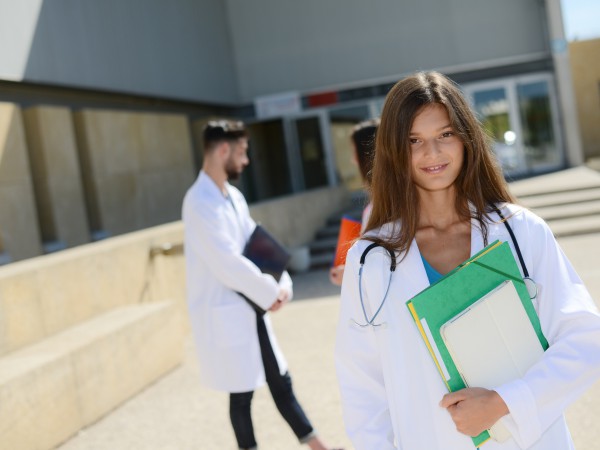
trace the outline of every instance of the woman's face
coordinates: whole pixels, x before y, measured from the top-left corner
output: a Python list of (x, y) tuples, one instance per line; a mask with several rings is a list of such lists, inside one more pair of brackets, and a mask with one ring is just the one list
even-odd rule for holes
[(453, 130), (446, 108), (439, 104), (431, 104), (422, 108), (414, 120), (409, 134), (411, 154), (413, 180), (418, 187), (426, 191), (437, 191), (449, 189), (457, 178), (463, 165), (464, 155), (464, 147), (463, 143)]

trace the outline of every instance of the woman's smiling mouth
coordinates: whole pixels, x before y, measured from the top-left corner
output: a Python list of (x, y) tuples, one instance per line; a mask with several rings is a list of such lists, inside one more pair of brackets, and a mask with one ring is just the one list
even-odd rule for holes
[(448, 163), (443, 163), (445, 164), (440, 164), (432, 166), (424, 167), (420, 169), (429, 174), (436, 174), (442, 172), (448, 165)]

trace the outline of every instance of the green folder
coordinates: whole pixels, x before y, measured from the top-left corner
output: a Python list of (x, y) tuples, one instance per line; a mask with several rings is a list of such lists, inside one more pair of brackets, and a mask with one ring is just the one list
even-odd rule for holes
[[(445, 345), (439, 330), (446, 322), (459, 314), (471, 305), (505, 281), (513, 281), (519, 297), (544, 350), (548, 349), (548, 343), (543, 335), (539, 321), (527, 289), (508, 243), (495, 241), (432, 285), (422, 291), (406, 303), (412, 316), (448, 390), (453, 392), (466, 387)], [(478, 447), (491, 438), (489, 432), (485, 431), (473, 438), (474, 445)]]

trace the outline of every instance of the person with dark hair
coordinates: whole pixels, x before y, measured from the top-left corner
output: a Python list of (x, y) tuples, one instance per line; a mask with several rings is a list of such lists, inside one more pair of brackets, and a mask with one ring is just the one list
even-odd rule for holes
[(352, 130), (351, 137), (351, 141), (353, 145), (354, 153), (359, 170), (364, 183), (367, 187), (370, 185), (373, 160), (373, 153), (375, 145), (375, 140), (376, 132), (380, 122), (378, 118), (363, 121), (355, 125)]
[[(379, 123), (379, 118), (362, 121), (353, 127), (350, 139), (353, 147), (353, 159), (357, 164), (366, 191), (368, 192), (370, 186), (373, 157), (375, 145), (375, 136)], [(329, 275), (330, 281), (336, 285), (341, 285), (344, 271), (344, 265), (343, 264), (331, 267)], [(363, 210), (361, 219), (362, 227), (363, 231), (371, 211), (372, 204), (370, 201)]]
[[(515, 204), (491, 147), (491, 143), (457, 84), (438, 72), (419, 72), (398, 82), (387, 94), (377, 135), (371, 187), (372, 211), (363, 236), (347, 253), (335, 350), (335, 358), (346, 429), (356, 450), (426, 449), (431, 450), (473, 450), (472, 439), (499, 421), (512, 435), (505, 442), (489, 441), (482, 447), (488, 450), (562, 450), (574, 448), (563, 414), (565, 408), (600, 377), (600, 315), (590, 295), (557, 243), (548, 225), (533, 213)], [(513, 253), (522, 255), (520, 270), (537, 284), (537, 295), (532, 301), (550, 348), (522, 377), (489, 389), (475, 386), (449, 393), (405, 303), (495, 240), (508, 242)]]
[(292, 297), (292, 280), (285, 271), (278, 283), (270, 274), (262, 273), (258, 267), (243, 255), (243, 250), (256, 226), (250, 215), (248, 206), (242, 193), (227, 181), (239, 178), (248, 163), (248, 134), (243, 122), (221, 120), (208, 122), (203, 131), (204, 155), (202, 170), (195, 182), (186, 193), (183, 203), (184, 240), (188, 307), (199, 363), (201, 380), (206, 387), (229, 393), (229, 414), (239, 449), (257, 449), (251, 414), (251, 403), (255, 389), (267, 383), (277, 408), (301, 443), (305, 443), (313, 450), (327, 450), (295, 397), (286, 361), (276, 341), (269, 316), (257, 313), (239, 293), (244, 295), (264, 310), (276, 312)]

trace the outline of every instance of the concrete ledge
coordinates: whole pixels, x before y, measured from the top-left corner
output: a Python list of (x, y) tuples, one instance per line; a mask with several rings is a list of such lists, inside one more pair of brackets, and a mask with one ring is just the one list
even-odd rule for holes
[(182, 324), (181, 309), (173, 302), (156, 302), (122, 307), (90, 320), (0, 359), (0, 440), (3, 448), (26, 450), (43, 450), (53, 448), (86, 426), (94, 422), (181, 362), (183, 355), (184, 328)]
[(26, 347), (114, 308), (137, 303), (142, 300), (159, 301), (166, 298), (177, 299), (183, 308), (185, 284), (183, 255), (165, 257), (160, 255), (150, 259), (151, 248), (166, 242), (182, 242), (183, 225), (179, 222), (140, 231), (11, 264), (0, 268), (0, 355)]

